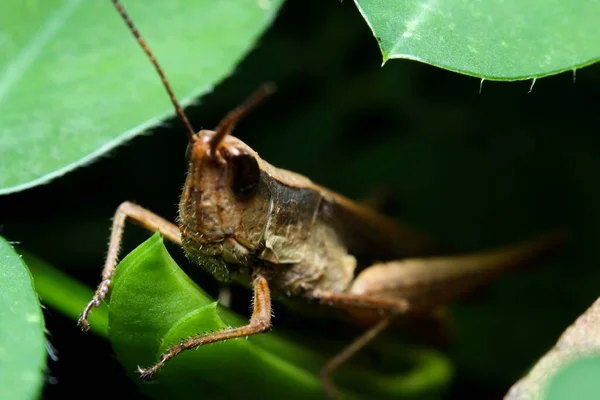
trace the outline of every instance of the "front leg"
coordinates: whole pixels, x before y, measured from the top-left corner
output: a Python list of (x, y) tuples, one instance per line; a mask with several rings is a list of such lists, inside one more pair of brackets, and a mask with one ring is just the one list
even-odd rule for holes
[(244, 326), (236, 328), (232, 328), (188, 338), (173, 346), (160, 356), (160, 361), (154, 365), (146, 369), (138, 368), (138, 372), (143, 379), (151, 376), (164, 366), (167, 361), (173, 358), (183, 351), (200, 347), (200, 346), (221, 341), (243, 337), (265, 332), (271, 328), (271, 299), (269, 286), (267, 281), (262, 275), (257, 274), (253, 282), (254, 289), (253, 310), (249, 323)]
[(113, 275), (116, 269), (125, 223), (127, 219), (153, 232), (160, 231), (163, 236), (170, 241), (180, 246), (182, 245), (179, 228), (174, 224), (151, 212), (131, 202), (123, 202), (118, 208), (113, 218), (112, 231), (109, 245), (108, 252), (102, 274), (102, 280), (97, 289), (93, 298), (87, 305), (81, 315), (78, 322), (84, 331), (89, 330), (88, 315), (93, 307), (99, 307), (101, 303), (108, 293)]

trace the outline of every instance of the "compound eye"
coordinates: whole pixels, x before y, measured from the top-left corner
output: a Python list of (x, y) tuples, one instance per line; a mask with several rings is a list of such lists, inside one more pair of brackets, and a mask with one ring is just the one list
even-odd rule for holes
[(235, 196), (239, 198), (244, 199), (249, 197), (256, 192), (260, 181), (260, 169), (257, 160), (252, 155), (244, 153), (240, 153), (231, 156), (228, 163), (229, 167), (230, 182), (230, 186)]

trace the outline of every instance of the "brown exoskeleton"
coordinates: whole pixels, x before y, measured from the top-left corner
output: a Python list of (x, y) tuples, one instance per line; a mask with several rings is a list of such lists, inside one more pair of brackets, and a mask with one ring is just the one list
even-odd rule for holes
[(159, 231), (169, 240), (182, 247), (189, 258), (206, 269), (218, 280), (251, 283), (254, 291), (253, 313), (247, 325), (185, 339), (165, 352), (154, 366), (139, 369), (140, 376), (147, 377), (155, 373), (168, 361), (183, 351), (211, 343), (266, 332), (271, 326), (271, 293), (303, 302), (338, 308), (357, 318), (370, 318), (373, 324), (365, 333), (325, 366), (322, 373), (324, 386), (331, 396), (335, 393), (329, 379), (330, 373), (389, 325), (394, 316), (427, 314), (466, 291), (487, 282), (500, 271), (524, 264), (553, 249), (560, 243), (561, 235), (549, 235), (521, 245), (470, 255), (433, 256), (438, 250), (432, 242), (405, 226), (318, 185), (301, 175), (274, 167), (261, 159), (255, 151), (231, 134), (239, 119), (273, 89), (267, 85), (245, 103), (228, 114), (214, 131), (205, 130), (195, 133), (171, 89), (164, 74), (119, 1), (112, 1), (157, 70), (188, 133), (188, 172), (179, 207), (179, 227), (147, 210), (129, 202), (122, 203), (116, 211), (102, 280), (92, 300), (84, 310), (79, 321), (83, 329), (89, 328), (87, 318), (91, 309), (100, 305), (108, 292), (116, 265), (125, 221), (129, 219), (151, 231)]

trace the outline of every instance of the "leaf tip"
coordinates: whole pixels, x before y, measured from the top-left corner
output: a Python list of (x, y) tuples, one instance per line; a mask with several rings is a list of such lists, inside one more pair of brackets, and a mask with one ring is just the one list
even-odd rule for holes
[(382, 60), (381, 67), (384, 67), (386, 63), (390, 60), (389, 54), (382, 52)]

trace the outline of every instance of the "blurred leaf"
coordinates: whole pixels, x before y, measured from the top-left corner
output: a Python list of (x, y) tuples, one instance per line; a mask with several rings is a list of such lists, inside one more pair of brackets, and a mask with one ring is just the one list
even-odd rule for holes
[(579, 68), (597, 62), (600, 58), (600, 50), (598, 43), (600, 28), (596, 17), (600, 14), (600, 2), (593, 0), (581, 0), (575, 4), (567, 0), (532, 0), (525, 2), (517, 0), (471, 1), (441, 1), (354, 0), (379, 43), (384, 63), (390, 59), (403, 58), (419, 61), (457, 72), (492, 80), (518, 80), (545, 76)]
[[(156, 362), (163, 351), (185, 338), (203, 333), (246, 324), (248, 320), (220, 306), (179, 269), (166, 250), (160, 235), (155, 234), (126, 257), (120, 264), (114, 277), (109, 304), (109, 336), (118, 358), (135, 381), (141, 383), (140, 379), (134, 372), (138, 366), (147, 367)], [(186, 351), (167, 363), (156, 375), (152, 384), (142, 384), (142, 389), (153, 398), (189, 398), (191, 393), (202, 393), (203, 397), (257, 398), (266, 396), (289, 399), (322, 398), (323, 394), (318, 373), (328, 355), (297, 344), (278, 335), (276, 326), (274, 332), (208, 345), (196, 351)], [(353, 364), (342, 369), (335, 379), (347, 399), (370, 398), (437, 398), (448, 382), (451, 373), (447, 361), (437, 353), (428, 350), (399, 348), (389, 352), (397, 364), (403, 361), (411, 363), (411, 367), (399, 374), (381, 374)]]
[[(21, 249), (19, 249), (33, 276), (36, 291), (39, 296), (42, 303), (77, 321), (81, 312), (94, 295), (94, 291), (61, 271), (56, 269), (46, 262), (39, 258)], [(91, 331), (101, 336), (107, 337), (108, 321), (108, 311), (106, 305), (102, 304), (99, 308), (94, 308), (92, 312), (89, 316), (89, 321), (91, 325)]]
[(600, 376), (600, 356), (582, 358), (568, 365), (556, 374), (548, 386), (545, 400), (560, 400), (572, 398), (580, 400), (596, 400), (600, 398), (600, 381), (597, 376)]
[[(157, 74), (110, 2), (74, 0), (50, 1), (35, 0), (24, 2), (4, 1), (0, 7), (0, 144), (0, 194), (14, 192), (44, 183), (90, 161), (173, 114), (173, 108)], [(261, 33), (268, 27), (279, 7), (281, 0), (172, 1), (147, 3), (139, 0), (125, 0), (124, 4), (163, 67), (180, 100), (187, 104), (230, 74), (239, 61), (252, 47)]]
[(33, 399), (37, 398), (42, 387), (46, 358), (44, 327), (44, 320), (38, 299), (33, 287), (32, 277), (27, 268), (10, 244), (0, 236), (0, 398), (4, 400), (20, 399)]
[[(583, 386), (579, 383), (574, 385), (574, 378), (580, 382), (593, 371), (597, 378), (600, 367), (600, 361), (597, 356), (600, 355), (600, 298), (569, 327), (561, 336), (554, 348), (544, 355), (527, 375), (512, 387), (505, 398), (507, 400), (526, 400), (543, 399), (551, 378), (551, 396), (555, 396), (563, 390), (565, 385), (574, 388), (578, 386), (579, 393), (589, 395), (583, 391), (588, 389), (595, 390), (596, 395), (592, 398), (599, 398), (600, 392), (596, 377), (595, 382), (591, 382)], [(572, 393), (568, 398), (585, 399), (589, 397), (577, 396)], [(557, 400), (559, 397), (547, 397)], [(593, 354), (597, 357), (590, 358)], [(576, 359), (580, 362), (573, 363)], [(562, 370), (557, 376), (557, 371)]]

